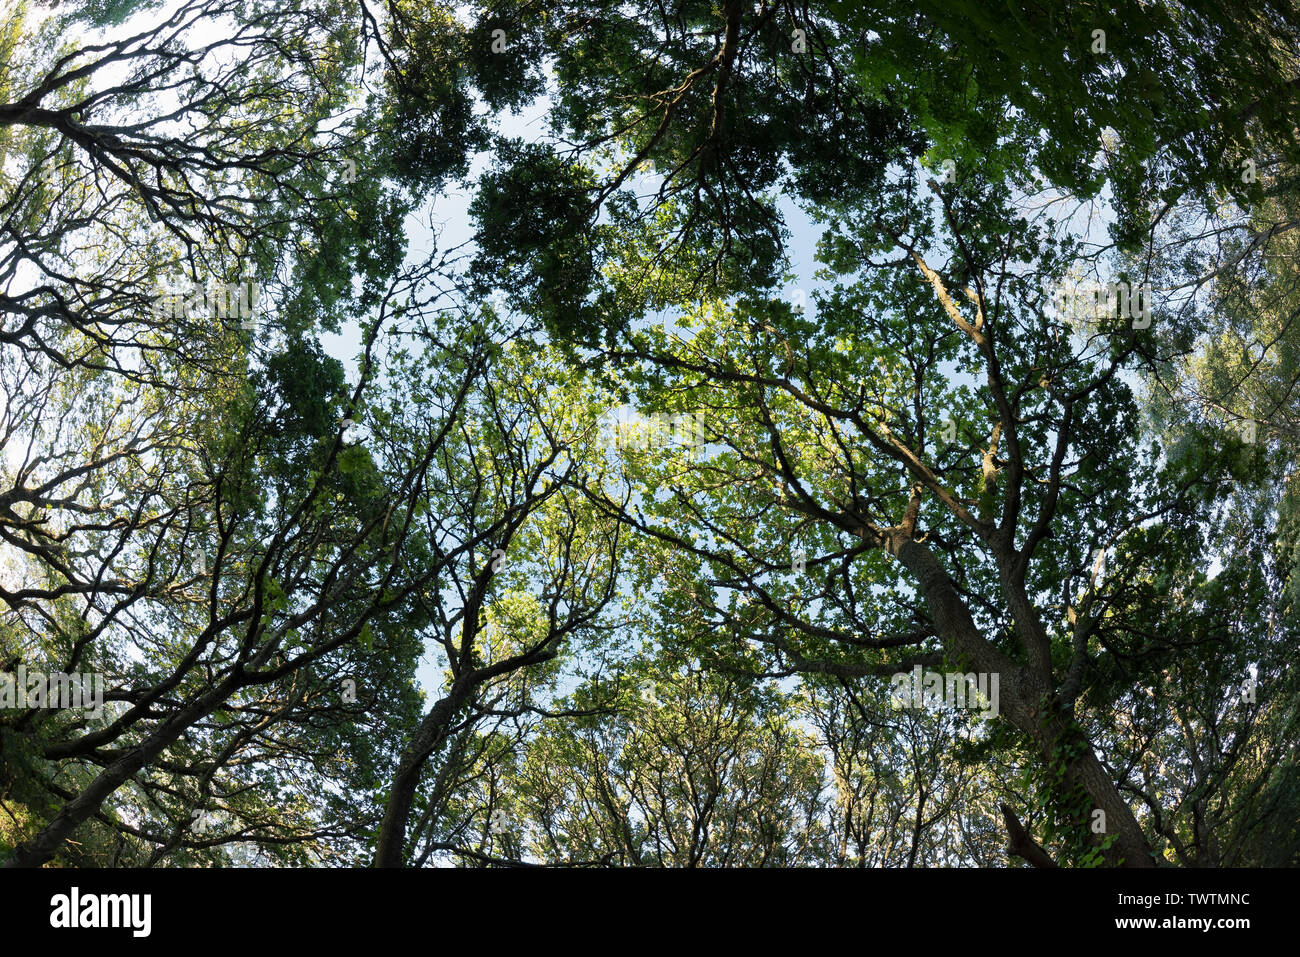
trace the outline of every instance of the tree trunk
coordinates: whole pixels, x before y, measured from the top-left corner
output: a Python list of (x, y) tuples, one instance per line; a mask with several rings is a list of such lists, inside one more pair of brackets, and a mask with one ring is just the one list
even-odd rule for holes
[[(1035, 742), (1046, 763), (1054, 764), (1068, 729), (1060, 719), (1041, 714), (1041, 704), (1053, 690), (1049, 676), (1038, 676), (994, 647), (981, 634), (949, 575), (928, 548), (901, 534), (885, 544), (889, 551), (914, 575), (947, 650), (980, 671), (1000, 674), (1000, 712), (1018, 729)], [(1065, 782), (1068, 787), (1080, 787), (1105, 814), (1107, 832), (1119, 835), (1107, 855), (1108, 862), (1128, 867), (1155, 867), (1151, 850), (1136, 818), (1095, 754), (1091, 742), (1079, 734), (1084, 750), (1066, 764)]]
[(426, 715), (405, 750), (393, 779), (373, 861), (373, 867), (402, 867), (405, 863), (404, 854), (406, 831), (424, 763), (445, 737), (449, 726), (468, 696), (469, 688), (453, 685), (451, 693), (436, 703)]

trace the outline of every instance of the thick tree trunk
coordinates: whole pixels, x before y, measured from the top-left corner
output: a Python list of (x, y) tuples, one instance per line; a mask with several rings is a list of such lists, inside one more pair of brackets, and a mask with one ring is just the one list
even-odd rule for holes
[[(1061, 717), (1042, 714), (1041, 703), (1053, 692), (1050, 675), (1036, 675), (1031, 667), (1017, 663), (997, 649), (981, 635), (969, 611), (945, 569), (926, 547), (901, 535), (885, 544), (896, 559), (916, 577), (918, 586), (948, 651), (980, 671), (1000, 674), (1000, 713), (1036, 744), (1045, 762), (1054, 764), (1067, 737), (1067, 726)], [(1077, 734), (1071, 739), (1083, 744), (1083, 750), (1066, 763), (1065, 785), (1082, 789), (1096, 806), (1105, 812), (1106, 832), (1119, 835), (1106, 857), (1110, 863), (1130, 867), (1153, 867), (1154, 863), (1150, 847), (1134, 814), (1095, 754), (1090, 741)]]
[(373, 861), (373, 867), (403, 867), (405, 862), (404, 856), (406, 832), (424, 763), (445, 737), (453, 719), (468, 697), (469, 688), (453, 685), (451, 693), (437, 702), (426, 715), (405, 750), (393, 779)]

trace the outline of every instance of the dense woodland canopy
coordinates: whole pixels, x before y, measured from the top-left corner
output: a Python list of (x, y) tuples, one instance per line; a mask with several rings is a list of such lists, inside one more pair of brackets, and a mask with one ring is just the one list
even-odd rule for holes
[[(1300, 19), (1292, 0), (933, 0), (435, 3), (431, 0), (3, 0), (0, 24), (0, 669), (102, 676), (102, 709), (13, 704), (0, 710), (0, 860), (11, 866), (1288, 866), (1300, 863), (1300, 686), (1292, 663), (1300, 626)], [(899, 707), (895, 674), (996, 675), (997, 707)], [(235, 306), (159, 309), (161, 294), (216, 284), (254, 289), (255, 318)], [(1113, 294), (1078, 303), (1089, 282)]]

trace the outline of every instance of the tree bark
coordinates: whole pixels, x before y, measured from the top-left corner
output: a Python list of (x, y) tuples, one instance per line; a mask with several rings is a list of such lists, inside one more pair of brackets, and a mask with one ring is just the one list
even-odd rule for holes
[(1012, 809), (1003, 802), (1000, 806), (1009, 839), (1008, 851), (1012, 854), (1020, 857), (1036, 868), (1058, 868), (1057, 864), (1047, 853), (1027, 832)]
[[(1035, 743), (1046, 762), (1054, 764), (1070, 729), (1068, 719), (1042, 713), (1041, 702), (1048, 700), (1053, 689), (1050, 675), (1035, 674), (1033, 669), (1015, 662), (992, 645), (980, 633), (966, 605), (945, 569), (926, 547), (901, 534), (884, 543), (891, 554), (914, 575), (947, 650), (980, 671), (1000, 674), (1000, 713)], [(1064, 781), (1069, 788), (1079, 787), (1106, 814), (1107, 829), (1118, 835), (1116, 842), (1106, 853), (1109, 863), (1130, 867), (1155, 867), (1151, 849), (1132, 811), (1096, 756), (1091, 742), (1077, 733), (1084, 746), (1081, 752), (1066, 762)]]
[(449, 695), (439, 700), (424, 717), (404, 752), (393, 780), (373, 860), (373, 867), (403, 867), (405, 859), (404, 855), (406, 831), (424, 763), (445, 737), (452, 721), (470, 694), (470, 684), (454, 684)]

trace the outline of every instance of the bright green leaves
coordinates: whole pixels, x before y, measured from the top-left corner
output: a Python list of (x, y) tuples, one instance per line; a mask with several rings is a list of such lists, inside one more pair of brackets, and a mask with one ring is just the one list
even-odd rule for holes
[(657, 670), (641, 668), (609, 680), (584, 682), (565, 703), (574, 708), (602, 708), (599, 719), (547, 724), (527, 744), (522, 763), (509, 782), (517, 831), (531, 852), (546, 860), (588, 861), (602, 859), (624, 866), (792, 865), (802, 860), (821, 833), (821, 823), (808, 820), (822, 785), (822, 764), (806, 746), (806, 733), (795, 725), (790, 698), (731, 677), (712, 674), (682, 664)]

